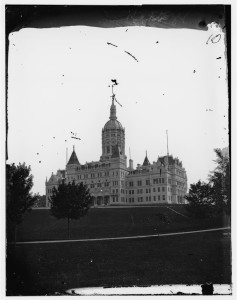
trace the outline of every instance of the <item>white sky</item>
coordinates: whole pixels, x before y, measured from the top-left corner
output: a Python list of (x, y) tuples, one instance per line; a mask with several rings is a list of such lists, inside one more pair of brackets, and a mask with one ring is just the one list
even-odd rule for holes
[[(111, 99), (110, 79), (117, 79), (119, 84), (115, 89), (116, 97), (123, 107), (117, 106), (117, 117), (125, 128), (126, 141), (126, 153), (129, 158), (129, 146), (135, 166), (143, 161), (147, 149), (150, 162), (156, 161), (158, 156), (166, 155), (166, 128), (169, 133), (169, 152), (180, 159), (186, 169), (189, 183), (207, 179), (209, 171), (215, 169), (213, 148), (223, 148), (228, 146), (228, 113), (227, 72), (224, 35), (218, 27), (210, 26), (208, 31), (181, 29), (164, 29), (141, 27), (127, 27), (106, 29), (80, 26), (46, 29), (23, 29), (10, 35), (8, 105), (9, 127), (8, 139), (9, 163), (25, 162), (31, 166), (34, 177), (34, 192), (45, 193), (45, 179), (58, 169), (64, 169), (66, 162), (66, 146), (70, 155), (74, 144), (80, 163), (99, 160), (101, 153), (101, 130), (109, 118)], [(211, 34), (222, 36), (218, 43), (206, 43)], [(71, 139), (71, 131), (76, 133), (81, 140)], [(128, 51), (137, 58), (138, 62), (123, 51)], [(107, 42), (115, 44), (117, 48), (107, 44)]]

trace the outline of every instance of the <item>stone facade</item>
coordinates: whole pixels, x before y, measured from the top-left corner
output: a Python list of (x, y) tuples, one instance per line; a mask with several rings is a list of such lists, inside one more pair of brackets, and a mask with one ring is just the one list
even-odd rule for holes
[(169, 155), (159, 157), (157, 161), (151, 164), (146, 156), (142, 165), (137, 165), (136, 169), (133, 168), (133, 161), (129, 159), (129, 167), (127, 167), (127, 158), (125, 154), (125, 130), (117, 119), (116, 112), (116, 107), (114, 103), (115, 96), (113, 93), (112, 98), (112, 104), (110, 110), (110, 120), (107, 122), (102, 130), (102, 154), (99, 161), (92, 162), (84, 164), (80, 164), (74, 148), (65, 170), (58, 170), (56, 174), (52, 174), (49, 180), (46, 179), (46, 206), (50, 208), (49, 198), (52, 192), (53, 187), (56, 187), (64, 179), (66, 183), (74, 180), (77, 183), (82, 182), (88, 186), (93, 197), (95, 206), (108, 205), (145, 205), (162, 203), (166, 204), (170, 203), (177, 204), (185, 203), (184, 196), (187, 191), (187, 177), (186, 172), (178, 158), (174, 158)]

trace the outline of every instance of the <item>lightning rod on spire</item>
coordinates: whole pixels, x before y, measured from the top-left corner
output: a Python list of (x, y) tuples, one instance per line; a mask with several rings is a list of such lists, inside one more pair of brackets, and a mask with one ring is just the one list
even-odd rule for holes
[(111, 88), (112, 86), (112, 97), (111, 95), (112, 99), (112, 103), (113, 105), (115, 100), (122, 108), (122, 106), (117, 100), (115, 97), (114, 90), (113, 89), (115, 85), (119, 85), (118, 84), (116, 79), (111, 79), (112, 83)]
[(167, 140), (167, 155), (169, 158), (169, 153), (168, 140), (168, 130), (166, 130)]

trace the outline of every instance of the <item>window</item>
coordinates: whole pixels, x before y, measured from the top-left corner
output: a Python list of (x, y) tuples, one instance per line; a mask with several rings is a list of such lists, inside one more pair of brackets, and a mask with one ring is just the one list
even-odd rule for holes
[(153, 192), (156, 192), (156, 188), (153, 188)]
[(129, 183), (130, 188), (131, 187), (133, 186), (133, 182), (131, 180)]
[(158, 184), (158, 178), (154, 179), (153, 180), (153, 184)]
[(165, 192), (165, 187), (162, 187), (162, 192)]
[(110, 151), (110, 146), (107, 146), (107, 153), (111, 152)]
[(165, 195), (163, 195), (163, 200), (165, 200)]
[(161, 178), (159, 178), (159, 183), (161, 183)]
[(140, 179), (137, 183), (138, 186), (142, 186), (142, 181)]
[(164, 178), (162, 178), (162, 183), (164, 183)]
[(150, 180), (148, 178), (146, 181), (146, 185), (150, 185)]
[(158, 192), (160, 192), (160, 187), (158, 187)]
[(160, 195), (158, 195), (158, 201), (160, 201)]
[(156, 201), (156, 196), (153, 196), (153, 200)]

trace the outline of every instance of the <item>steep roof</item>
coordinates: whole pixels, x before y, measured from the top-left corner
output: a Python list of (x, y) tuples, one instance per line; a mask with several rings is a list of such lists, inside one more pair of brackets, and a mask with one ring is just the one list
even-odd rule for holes
[(147, 153), (143, 163), (143, 166), (149, 166), (150, 164), (150, 163), (147, 157)]
[(48, 181), (49, 184), (56, 184), (58, 182), (59, 178), (57, 175), (53, 174), (52, 174)]
[(77, 156), (73, 148), (73, 151), (69, 160), (67, 164), (67, 165), (72, 164), (80, 164), (78, 160)]

